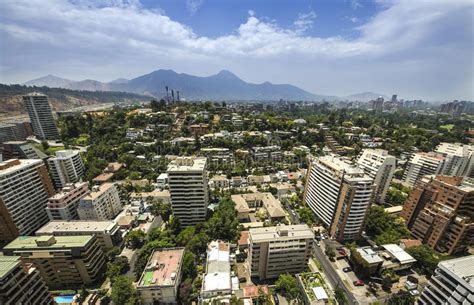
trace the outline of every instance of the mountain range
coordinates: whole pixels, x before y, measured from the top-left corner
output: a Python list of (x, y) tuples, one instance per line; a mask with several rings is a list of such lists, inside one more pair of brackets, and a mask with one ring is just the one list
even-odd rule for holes
[(205, 77), (201, 77), (183, 73), (178, 73), (172, 70), (165, 70), (161, 69), (129, 80), (121, 78), (110, 82), (102, 82), (90, 79), (79, 81), (61, 78), (53, 75), (49, 75), (28, 81), (23, 85), (32, 86), (44, 86), (52, 88), (62, 88), (75, 90), (96, 91), (115, 91), (132, 93), (160, 98), (166, 95), (166, 85), (170, 90), (179, 91), (181, 99), (190, 100), (204, 100), (271, 101), (279, 100), (310, 101), (320, 101), (355, 100), (366, 101), (381, 95), (369, 92), (343, 97), (314, 94), (292, 85), (286, 84), (274, 84), (267, 82), (256, 84), (245, 82), (230, 71), (223, 70), (216, 74)]

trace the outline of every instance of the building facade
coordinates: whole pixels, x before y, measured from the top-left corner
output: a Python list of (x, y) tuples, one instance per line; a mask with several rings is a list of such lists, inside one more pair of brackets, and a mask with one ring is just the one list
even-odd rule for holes
[(47, 206), (46, 211), (50, 220), (63, 220), (67, 221), (80, 219), (79, 218), (77, 211), (80, 199), (87, 195), (89, 192), (88, 182), (79, 182), (81, 183), (67, 184), (65, 185), (60, 192), (49, 198)]
[(465, 176), (474, 177), (474, 146), (458, 143), (440, 143), (434, 151), (445, 156), (446, 160), (441, 173), (442, 175), (453, 176)]
[(81, 199), (80, 199), (77, 211), (80, 220), (113, 220), (122, 210), (122, 205), (120, 200), (119, 191), (116, 185), (112, 183), (105, 183), (99, 186), (94, 186), (91, 192)]
[(374, 200), (378, 203), (384, 203), (386, 195), (396, 167), (396, 158), (388, 154), (388, 151), (380, 149), (365, 149), (357, 162), (358, 165), (365, 173), (367, 175), (374, 180), (375, 189), (374, 192)]
[(166, 248), (157, 250), (151, 255), (147, 265), (137, 285), (137, 290), (144, 305), (161, 304), (177, 304), (178, 288), (181, 281), (182, 267), (184, 252), (184, 248)]
[(292, 225), (288, 226), (282, 225), (272, 227), (252, 228), (249, 231), (249, 254), (248, 258), (252, 277), (257, 277), (261, 280), (275, 278), (284, 273), (298, 273), (304, 271), (307, 266), (308, 259), (310, 258), (314, 234), (305, 223), (304, 225)]
[(201, 299), (203, 304), (212, 303), (222, 298), (228, 299), (232, 295), (232, 291), (230, 257), (230, 245), (222, 241), (210, 241), (207, 248), (206, 271), (203, 279), (201, 293)]
[(426, 152), (421, 152), (413, 155), (408, 163), (404, 174), (402, 179), (411, 186), (415, 186), (418, 181), (425, 175), (437, 175), (441, 173), (443, 169), (445, 162), (445, 158), (442, 154), (433, 152), (425, 153)]
[(47, 96), (39, 93), (32, 93), (27, 95), (23, 96), (23, 101), (25, 104), (31, 123), (33, 131), (36, 137), (40, 139), (53, 140), (60, 139), (59, 132), (54, 119), (53, 115)]
[(474, 179), (468, 178), (449, 176), (427, 176), (422, 178), (410, 194), (405, 203), (401, 214), (413, 236), (427, 244), (434, 249), (441, 252), (446, 252), (450, 255), (463, 252), (474, 240)]
[(315, 160), (311, 163), (305, 189), (304, 200), (306, 203), (327, 228), (330, 236), (341, 241), (346, 240), (354, 240), (359, 238), (365, 222), (366, 216), (373, 199), (373, 179), (366, 175), (363, 170), (340, 157), (332, 155), (319, 158)]
[(430, 279), (428, 284), (423, 291), (417, 303), (423, 305), (440, 304), (450, 304), (455, 305), (474, 304), (474, 256), (470, 254), (470, 256), (446, 260), (439, 263), (434, 275)]
[(178, 218), (183, 226), (193, 225), (205, 221), (208, 203), (208, 182), (206, 169), (207, 167), (207, 159), (199, 157), (180, 157), (170, 163), (167, 170), (173, 215)]
[(54, 189), (46, 168), (42, 160), (22, 160), (12, 159), (7, 161), (0, 163), (0, 244), (10, 241), (21, 235), (29, 235), (34, 233), (35, 231), (48, 222), (48, 216), (45, 209), (49, 198), (54, 194)]
[(0, 256), (0, 304), (5, 305), (28, 304), (40, 304), (51, 305), (55, 304), (46, 284), (42, 278), (38, 270), (31, 264), (26, 264), (21, 261), (20, 257), (16, 256)]
[(40, 272), (42, 277), (45, 281), (50, 289), (64, 289), (69, 288), (76, 289), (81, 286), (96, 283), (103, 277), (106, 263), (106, 258), (102, 249), (95, 236), (56, 236), (47, 235), (43, 236), (22, 236), (16, 239), (3, 248), (3, 252), (5, 256), (20, 256), (24, 262), (33, 264)]
[(59, 189), (64, 187), (66, 184), (78, 182), (83, 174), (85, 169), (83, 164), (82, 159), (78, 150), (64, 150), (56, 152), (56, 157), (50, 158), (48, 160), (48, 164), (49, 168), (55, 187)]

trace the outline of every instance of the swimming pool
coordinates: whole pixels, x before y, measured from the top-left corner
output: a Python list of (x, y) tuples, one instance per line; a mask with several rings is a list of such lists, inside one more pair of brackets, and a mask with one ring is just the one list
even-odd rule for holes
[(55, 302), (58, 304), (70, 304), (72, 303), (74, 299), (74, 295), (62, 295), (64, 296), (60, 296), (54, 297)]

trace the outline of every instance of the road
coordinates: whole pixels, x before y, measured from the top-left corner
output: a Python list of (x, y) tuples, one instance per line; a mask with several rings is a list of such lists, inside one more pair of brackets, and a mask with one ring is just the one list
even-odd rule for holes
[(285, 206), (291, 219), (293, 225), (294, 224), (300, 224), (301, 222), (299, 218), (299, 216), (297, 212), (293, 209), (292, 208), (289, 204), (285, 204)]
[(344, 290), (348, 300), (348, 304), (359, 304), (353, 295), (345, 285), (332, 266), (331, 263), (321, 249), (321, 248), (315, 245), (313, 253), (323, 268), (325, 274), (331, 283), (334, 288), (338, 287), (338, 286)]

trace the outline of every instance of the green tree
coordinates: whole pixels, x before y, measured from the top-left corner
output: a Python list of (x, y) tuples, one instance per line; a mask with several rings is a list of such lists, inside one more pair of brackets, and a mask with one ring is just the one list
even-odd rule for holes
[(445, 257), (435, 251), (426, 244), (423, 244), (418, 246), (412, 247), (407, 249), (407, 251), (411, 256), (417, 260), (414, 266), (420, 273), (430, 276), (432, 276), (439, 262)]
[(415, 298), (410, 293), (406, 291), (401, 290), (396, 294), (392, 294), (388, 300), (387, 299), (386, 304), (391, 305), (414, 305), (415, 303)]
[(302, 299), (302, 295), (297, 282), (296, 278), (290, 274), (286, 273), (287, 274), (281, 274), (275, 283), (275, 290), (285, 297), (288, 301), (300, 300)]
[(142, 230), (138, 229), (137, 230), (133, 230), (131, 231), (126, 235), (124, 240), (127, 246), (128, 247), (134, 249), (138, 248), (142, 246), (145, 240), (145, 234)]
[(334, 261), (336, 256), (336, 255), (335, 251), (333, 247), (328, 245), (327, 247), (326, 245), (325, 252), (326, 256), (332, 261)]
[(316, 219), (313, 213), (310, 208), (306, 207), (303, 207), (298, 209), (298, 213), (301, 220), (307, 224), (310, 225), (314, 224)]
[(115, 278), (125, 273), (129, 269), (129, 265), (128, 258), (124, 256), (120, 256), (115, 258), (114, 257), (113, 261), (107, 263), (107, 267), (106, 276), (112, 281), (110, 282), (114, 282)]
[(186, 278), (191, 278), (191, 279), (195, 278), (197, 274), (196, 269), (196, 262), (195, 255), (190, 251), (186, 251), (186, 252), (183, 258), (183, 277)]
[(211, 239), (217, 239), (229, 241), (235, 241), (239, 238), (240, 234), (239, 227), (239, 222), (237, 218), (237, 213), (235, 209), (235, 205), (230, 199), (226, 199), (221, 201), (219, 205), (216, 209), (211, 217), (206, 224), (206, 231), (208, 235)]
[(336, 299), (338, 303), (338, 304), (343, 305), (348, 303), (346, 295), (343, 289), (338, 286), (334, 291), (334, 294)]
[(112, 286), (111, 298), (114, 303), (115, 304), (134, 305), (139, 303), (139, 299), (136, 291), (132, 284), (131, 280), (124, 276), (117, 277)]

